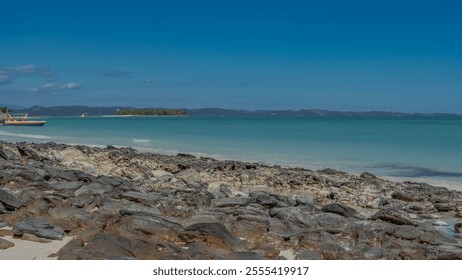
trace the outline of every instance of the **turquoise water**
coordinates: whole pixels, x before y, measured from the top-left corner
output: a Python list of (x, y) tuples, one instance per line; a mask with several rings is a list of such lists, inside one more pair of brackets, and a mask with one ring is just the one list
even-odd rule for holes
[(462, 186), (462, 118), (454, 117), (349, 117), (269, 118), (186, 117), (48, 117), (45, 127), (0, 127), (0, 139), (13, 142), (19, 141), (40, 142), (51, 141), (74, 144), (131, 146), (145, 150), (170, 154), (182, 152), (211, 156), (223, 159), (234, 159), (304, 167), (314, 169), (319, 169), (328, 167), (355, 173), (366, 171), (382, 176), (402, 177), (418, 179), (436, 180)]

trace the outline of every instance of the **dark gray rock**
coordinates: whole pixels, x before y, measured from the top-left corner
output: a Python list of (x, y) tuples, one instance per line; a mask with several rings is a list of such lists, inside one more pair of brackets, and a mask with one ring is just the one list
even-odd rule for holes
[(3, 204), (2, 203), (1, 201), (0, 203), (0, 214), (4, 214), (8, 212), (5, 208)]
[(252, 192), (250, 195), (255, 198), (255, 203), (257, 203), (268, 208), (279, 207), (283, 207), (294, 206), (297, 204), (296, 201), (285, 196), (276, 194), (268, 193), (260, 191), (261, 192)]
[(113, 234), (98, 234), (84, 247), (85, 251), (89, 253), (97, 258), (108, 259), (131, 259), (135, 257), (130, 253), (131, 248), (129, 240), (125, 238), (117, 236)]
[(60, 181), (58, 182), (47, 182), (46, 186), (51, 189), (58, 191), (75, 191), (82, 187), (84, 184), (84, 182), (80, 181), (74, 181), (70, 182), (64, 181)]
[(450, 204), (446, 203), (434, 203), (435, 208), (440, 212), (447, 212), (451, 210), (451, 208)]
[(371, 180), (378, 179), (378, 177), (373, 174), (372, 174), (368, 172), (364, 172), (360, 174), (360, 178), (362, 178), (367, 180)]
[(19, 159), (19, 156), (13, 152), (2, 148), (0, 148), (0, 157), (4, 159), (5, 160), (15, 160)]
[(359, 216), (359, 213), (354, 209), (350, 207), (336, 203), (334, 203), (323, 206), (320, 211), (327, 212), (338, 214), (345, 217), (355, 217)]
[(64, 231), (61, 229), (56, 227), (50, 223), (47, 219), (41, 218), (27, 217), (17, 222), (13, 227), (13, 233), (17, 236), (21, 236), (25, 233), (29, 233), (34, 235), (38, 237), (49, 239), (62, 240), (64, 237)]
[(317, 223), (321, 226), (327, 228), (338, 228), (343, 226), (347, 221), (344, 217), (338, 214), (332, 213), (319, 213), (314, 216)]
[(413, 226), (407, 225), (399, 225), (401, 226), (397, 226), (395, 232), (394, 231), (394, 236), (398, 238), (410, 240), (414, 240), (418, 239), (422, 232), (421, 230)]
[(219, 223), (197, 223), (185, 228), (185, 231), (194, 232), (198, 232), (203, 235), (215, 237), (223, 242), (225, 246), (234, 251), (239, 248), (240, 243), (241, 243), (239, 239), (230, 234), (224, 225)]
[(417, 198), (416, 198), (412, 195), (411, 194), (400, 191), (394, 191), (391, 196), (395, 199), (404, 201), (408, 202), (412, 202), (418, 200)]
[(462, 260), (462, 250), (459, 246), (458, 248), (453, 246), (444, 245), (441, 245), (437, 246), (428, 246), (426, 249), (426, 253), (427, 259), (432, 260)]
[(313, 215), (311, 209), (307, 207), (283, 207), (281, 208), (274, 208), (270, 209), (269, 213), (271, 217), (277, 218), (283, 221), (289, 221), (301, 225), (305, 226), (312, 227), (316, 225), (316, 221), (313, 219)]
[(456, 233), (462, 233), (462, 223), (457, 223), (454, 225), (454, 229)]
[(398, 210), (392, 209), (384, 209), (380, 210), (369, 219), (376, 220), (380, 220), (390, 222), (399, 225), (410, 225), (415, 226), (418, 224), (412, 220), (407, 213)]
[(3, 222), (0, 222), (0, 229), (7, 226), (7, 224)]
[(83, 186), (74, 192), (75, 196), (86, 195), (103, 195), (112, 191), (113, 191), (113, 186), (109, 185), (105, 185), (98, 183), (91, 183)]
[(224, 197), (222, 198), (212, 199), (212, 205), (215, 207), (229, 207), (242, 206), (246, 206), (253, 202), (255, 199), (251, 197)]
[(40, 152), (33, 148), (27, 145), (21, 143), (16, 146), (21, 156), (26, 156), (33, 159), (37, 161), (42, 161), (47, 158), (40, 153)]
[(106, 185), (108, 184), (114, 187), (120, 186), (124, 181), (123, 179), (112, 176), (100, 175), (96, 180), (96, 182), (98, 182), (104, 185)]
[(157, 193), (145, 193), (133, 191), (128, 191), (120, 194), (119, 197), (131, 201), (137, 202), (147, 206), (149, 205), (153, 205), (158, 202), (161, 198)]
[(7, 189), (3, 188), (0, 188), (0, 201), (4, 206), (7, 210), (14, 210), (19, 208), (22, 206), (22, 202), (20, 198), (15, 194)]

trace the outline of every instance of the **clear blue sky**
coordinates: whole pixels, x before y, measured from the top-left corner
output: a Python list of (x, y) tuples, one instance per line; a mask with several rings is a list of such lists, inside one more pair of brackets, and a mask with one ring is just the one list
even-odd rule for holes
[(126, 105), (138, 107), (182, 107), (191, 108), (214, 107), (246, 109), (291, 109), (314, 108), (358, 111), (377, 110), (413, 112), (447, 112), (462, 113), (462, 1), (393, 1), (250, 1), (174, 1), (2, 1), (0, 8), (0, 103), (26, 106), (37, 105)]

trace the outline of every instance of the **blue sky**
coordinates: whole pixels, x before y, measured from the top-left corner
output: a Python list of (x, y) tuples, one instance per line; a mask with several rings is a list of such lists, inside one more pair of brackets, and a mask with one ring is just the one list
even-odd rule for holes
[(414, 112), (462, 112), (462, 1), (354, 1), (174, 1), (84, 1), (2, 1), (0, 12), (0, 103), (25, 106), (38, 105), (81, 105), (191, 108), (214, 107), (245, 109), (292, 109), (313, 108), (362, 111), (375, 110)]

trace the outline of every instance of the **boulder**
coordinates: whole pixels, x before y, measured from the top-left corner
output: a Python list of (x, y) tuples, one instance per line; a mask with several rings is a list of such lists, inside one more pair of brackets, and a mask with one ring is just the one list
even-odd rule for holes
[(84, 182), (78, 181), (66, 182), (68, 181), (60, 181), (58, 182), (50, 182), (46, 184), (47, 187), (54, 190), (59, 191), (75, 191), (82, 187), (84, 184)]
[(26, 156), (33, 159), (37, 161), (41, 161), (47, 158), (40, 153), (40, 152), (28, 145), (21, 143), (16, 146), (21, 156)]
[(78, 196), (86, 194), (87, 195), (103, 195), (112, 191), (113, 191), (113, 186), (109, 185), (105, 185), (98, 183), (91, 183), (83, 186), (74, 192), (75, 195)]
[(4, 188), (0, 188), (0, 201), (7, 210), (14, 210), (19, 208), (22, 206), (22, 202), (20, 198), (15, 194), (9, 190)]
[(197, 223), (185, 228), (185, 232), (197, 232), (201, 235), (206, 237), (208, 245), (216, 246), (219, 242), (218, 247), (222, 247), (219, 245), (224, 245), (224, 249), (225, 248), (235, 251), (240, 246), (240, 240), (229, 233), (229, 232), (223, 224), (219, 223)]
[(217, 207), (229, 207), (242, 206), (246, 206), (254, 201), (255, 199), (251, 197), (226, 197), (222, 198), (212, 199), (212, 206)]
[(415, 226), (418, 224), (412, 220), (407, 213), (394, 209), (383, 209), (381, 210), (380, 210), (369, 219), (376, 220), (380, 220), (388, 222), (399, 225), (410, 225)]
[(0, 250), (4, 250), (9, 248), (15, 246), (15, 244), (13, 242), (0, 238)]
[(38, 237), (49, 239), (62, 240), (64, 237), (64, 232), (63, 230), (52, 225), (48, 220), (43, 218), (27, 217), (17, 222), (13, 227), (13, 233), (17, 236), (21, 236), (26, 233), (32, 234)]
[(334, 203), (323, 206), (320, 211), (327, 212), (338, 214), (345, 217), (352, 217), (359, 216), (359, 213), (354, 209), (350, 207), (336, 203)]
[(4, 214), (8, 212), (4, 206), (2, 202), (0, 202), (0, 214)]
[(19, 156), (13, 152), (2, 148), (0, 148), (0, 157), (4, 159), (5, 160), (15, 160), (19, 159)]
[(454, 229), (456, 233), (462, 233), (462, 223), (457, 223), (454, 225)]

